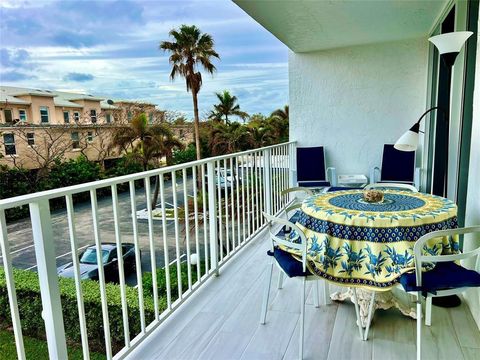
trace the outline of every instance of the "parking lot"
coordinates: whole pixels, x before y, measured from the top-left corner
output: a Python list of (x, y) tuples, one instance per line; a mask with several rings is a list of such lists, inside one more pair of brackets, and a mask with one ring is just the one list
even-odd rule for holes
[[(17, 268), (26, 269), (35, 271), (37, 262), (36, 261), (30, 219), (26, 218), (12, 223), (7, 226), (13, 266)], [(55, 250), (57, 261), (57, 267), (72, 261), (72, 257), (66, 212), (66, 209), (51, 212), (52, 226), (55, 243)], [(75, 203), (75, 226), (78, 250), (82, 250), (94, 243), (92, 215), (90, 202)], [(110, 195), (98, 199), (98, 219), (101, 242), (115, 242), (115, 233), (113, 216), (112, 201)], [(131, 212), (130, 193), (127, 191), (119, 194), (120, 225), (122, 242), (134, 242), (133, 235), (133, 226)], [(140, 248), (142, 255), (142, 271), (151, 271), (150, 253), (148, 233), (148, 222), (144, 220), (138, 220), (138, 231)], [(164, 267), (164, 251), (161, 221), (154, 221), (154, 239), (156, 247), (155, 254), (157, 267)], [(170, 260), (174, 259), (175, 253), (175, 239), (174, 222), (170, 220), (167, 224), (167, 240)], [(144, 188), (137, 188), (136, 193), (137, 210), (146, 209), (146, 198)], [(171, 181), (165, 181), (165, 197), (166, 207), (172, 206), (173, 201), (172, 186)], [(177, 180), (177, 206), (183, 206), (183, 184), (181, 180)], [(126, 278), (129, 285), (136, 285), (136, 274), (131, 274)], [(191, 192), (193, 184), (191, 177), (187, 179), (187, 191)], [(180, 235), (182, 249), (185, 247), (183, 225)]]

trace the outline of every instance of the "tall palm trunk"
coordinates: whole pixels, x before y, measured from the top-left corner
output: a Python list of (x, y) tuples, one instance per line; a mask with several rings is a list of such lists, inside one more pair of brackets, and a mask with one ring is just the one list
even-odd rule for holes
[(195, 134), (196, 152), (196, 156), (197, 160), (201, 159), (200, 143), (199, 128), (199, 120), (198, 105), (198, 101), (197, 96), (198, 92), (197, 92), (192, 89), (192, 93), (194, 109), (194, 130)]

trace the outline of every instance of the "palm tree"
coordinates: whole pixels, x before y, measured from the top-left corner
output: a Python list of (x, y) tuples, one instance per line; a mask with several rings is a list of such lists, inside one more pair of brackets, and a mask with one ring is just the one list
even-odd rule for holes
[(258, 122), (254, 124), (249, 124), (249, 131), (251, 140), (254, 147), (257, 148), (272, 145), (275, 141), (275, 140), (272, 134), (272, 130), (270, 126), (265, 123), (260, 123)]
[[(132, 154), (134, 158), (141, 162), (144, 172), (154, 160), (166, 157), (168, 163), (172, 156), (172, 152), (174, 148), (183, 148), (182, 142), (175, 137), (168, 124), (163, 122), (161, 123), (150, 124), (145, 113), (141, 113), (133, 118), (128, 127), (121, 127), (114, 133), (112, 141), (112, 146), (124, 151)], [(158, 199), (159, 187), (158, 177), (156, 180), (154, 195), (152, 199), (152, 207), (155, 208)]]
[(288, 120), (289, 118), (289, 105), (285, 105), (283, 109), (278, 109), (273, 112), (272, 113), (271, 115), (272, 119), (274, 117), (279, 118), (283, 120)]
[(240, 107), (236, 100), (238, 100), (236, 96), (232, 96), (226, 89), (221, 93), (215, 93), (220, 103), (214, 105), (214, 111), (212, 111), (212, 115), (215, 115), (215, 118), (220, 118), (225, 117), (225, 123), (229, 123), (228, 116), (237, 116), (244, 120), (248, 117), (247, 113), (240, 110)]
[(179, 30), (173, 29), (169, 32), (169, 36), (175, 41), (162, 41), (159, 46), (161, 50), (170, 52), (169, 62), (172, 66), (170, 77), (172, 81), (179, 76), (185, 78), (187, 90), (192, 93), (194, 112), (194, 124), (197, 159), (201, 158), (200, 146), (199, 125), (198, 96), (202, 83), (202, 76), (198, 68), (201, 67), (208, 73), (212, 74), (217, 70), (212, 63), (212, 58), (220, 58), (218, 54), (214, 49), (214, 42), (211, 36), (205, 33), (201, 33), (200, 29), (195, 26), (181, 25)]
[(218, 123), (214, 125), (210, 133), (210, 146), (213, 155), (218, 155), (229, 154), (245, 150), (251, 147), (252, 143), (250, 132), (246, 126), (235, 122), (231, 124)]

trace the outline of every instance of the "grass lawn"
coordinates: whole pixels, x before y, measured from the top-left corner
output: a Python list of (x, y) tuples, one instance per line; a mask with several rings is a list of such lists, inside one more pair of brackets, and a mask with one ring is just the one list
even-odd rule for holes
[[(49, 360), (47, 344), (45, 341), (34, 338), (23, 336), (23, 339), (25, 348), (25, 352), (27, 359), (42, 360)], [(16, 349), (14, 335), (12, 331), (4, 330), (0, 330), (0, 360), (13, 360), (17, 359)], [(69, 360), (76, 359), (83, 360), (82, 349), (78, 347), (68, 347), (68, 356)], [(90, 359), (95, 360), (102, 360), (106, 358), (103, 354), (90, 352)]]

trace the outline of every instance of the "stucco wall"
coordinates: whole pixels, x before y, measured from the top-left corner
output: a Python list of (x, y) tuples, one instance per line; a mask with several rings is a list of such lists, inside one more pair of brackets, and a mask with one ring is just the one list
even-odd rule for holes
[[(477, 34), (477, 43), (476, 66), (473, 111), (472, 137), (470, 158), (466, 213), (466, 226), (480, 225), (480, 41)], [(480, 330), (480, 288), (472, 288), (465, 293), (465, 298), (469, 306), (477, 324)], [(475, 237), (471, 236), (465, 239), (465, 249), (466, 251), (474, 248), (480, 246), (480, 234)], [(475, 267), (472, 260), (464, 265), (466, 265), (471, 268)], [(480, 29), (480, 15), (478, 28)]]
[(428, 48), (427, 40), (423, 38), (404, 41), (360, 46), (308, 53), (290, 53), (289, 60), (290, 92), (290, 139), (298, 141), (299, 146), (325, 145), (326, 149), (327, 165), (337, 167), (337, 174), (364, 174), (368, 176), (371, 167), (380, 165), (383, 144), (395, 142), (398, 137), (414, 123), (425, 109), (426, 99)]

